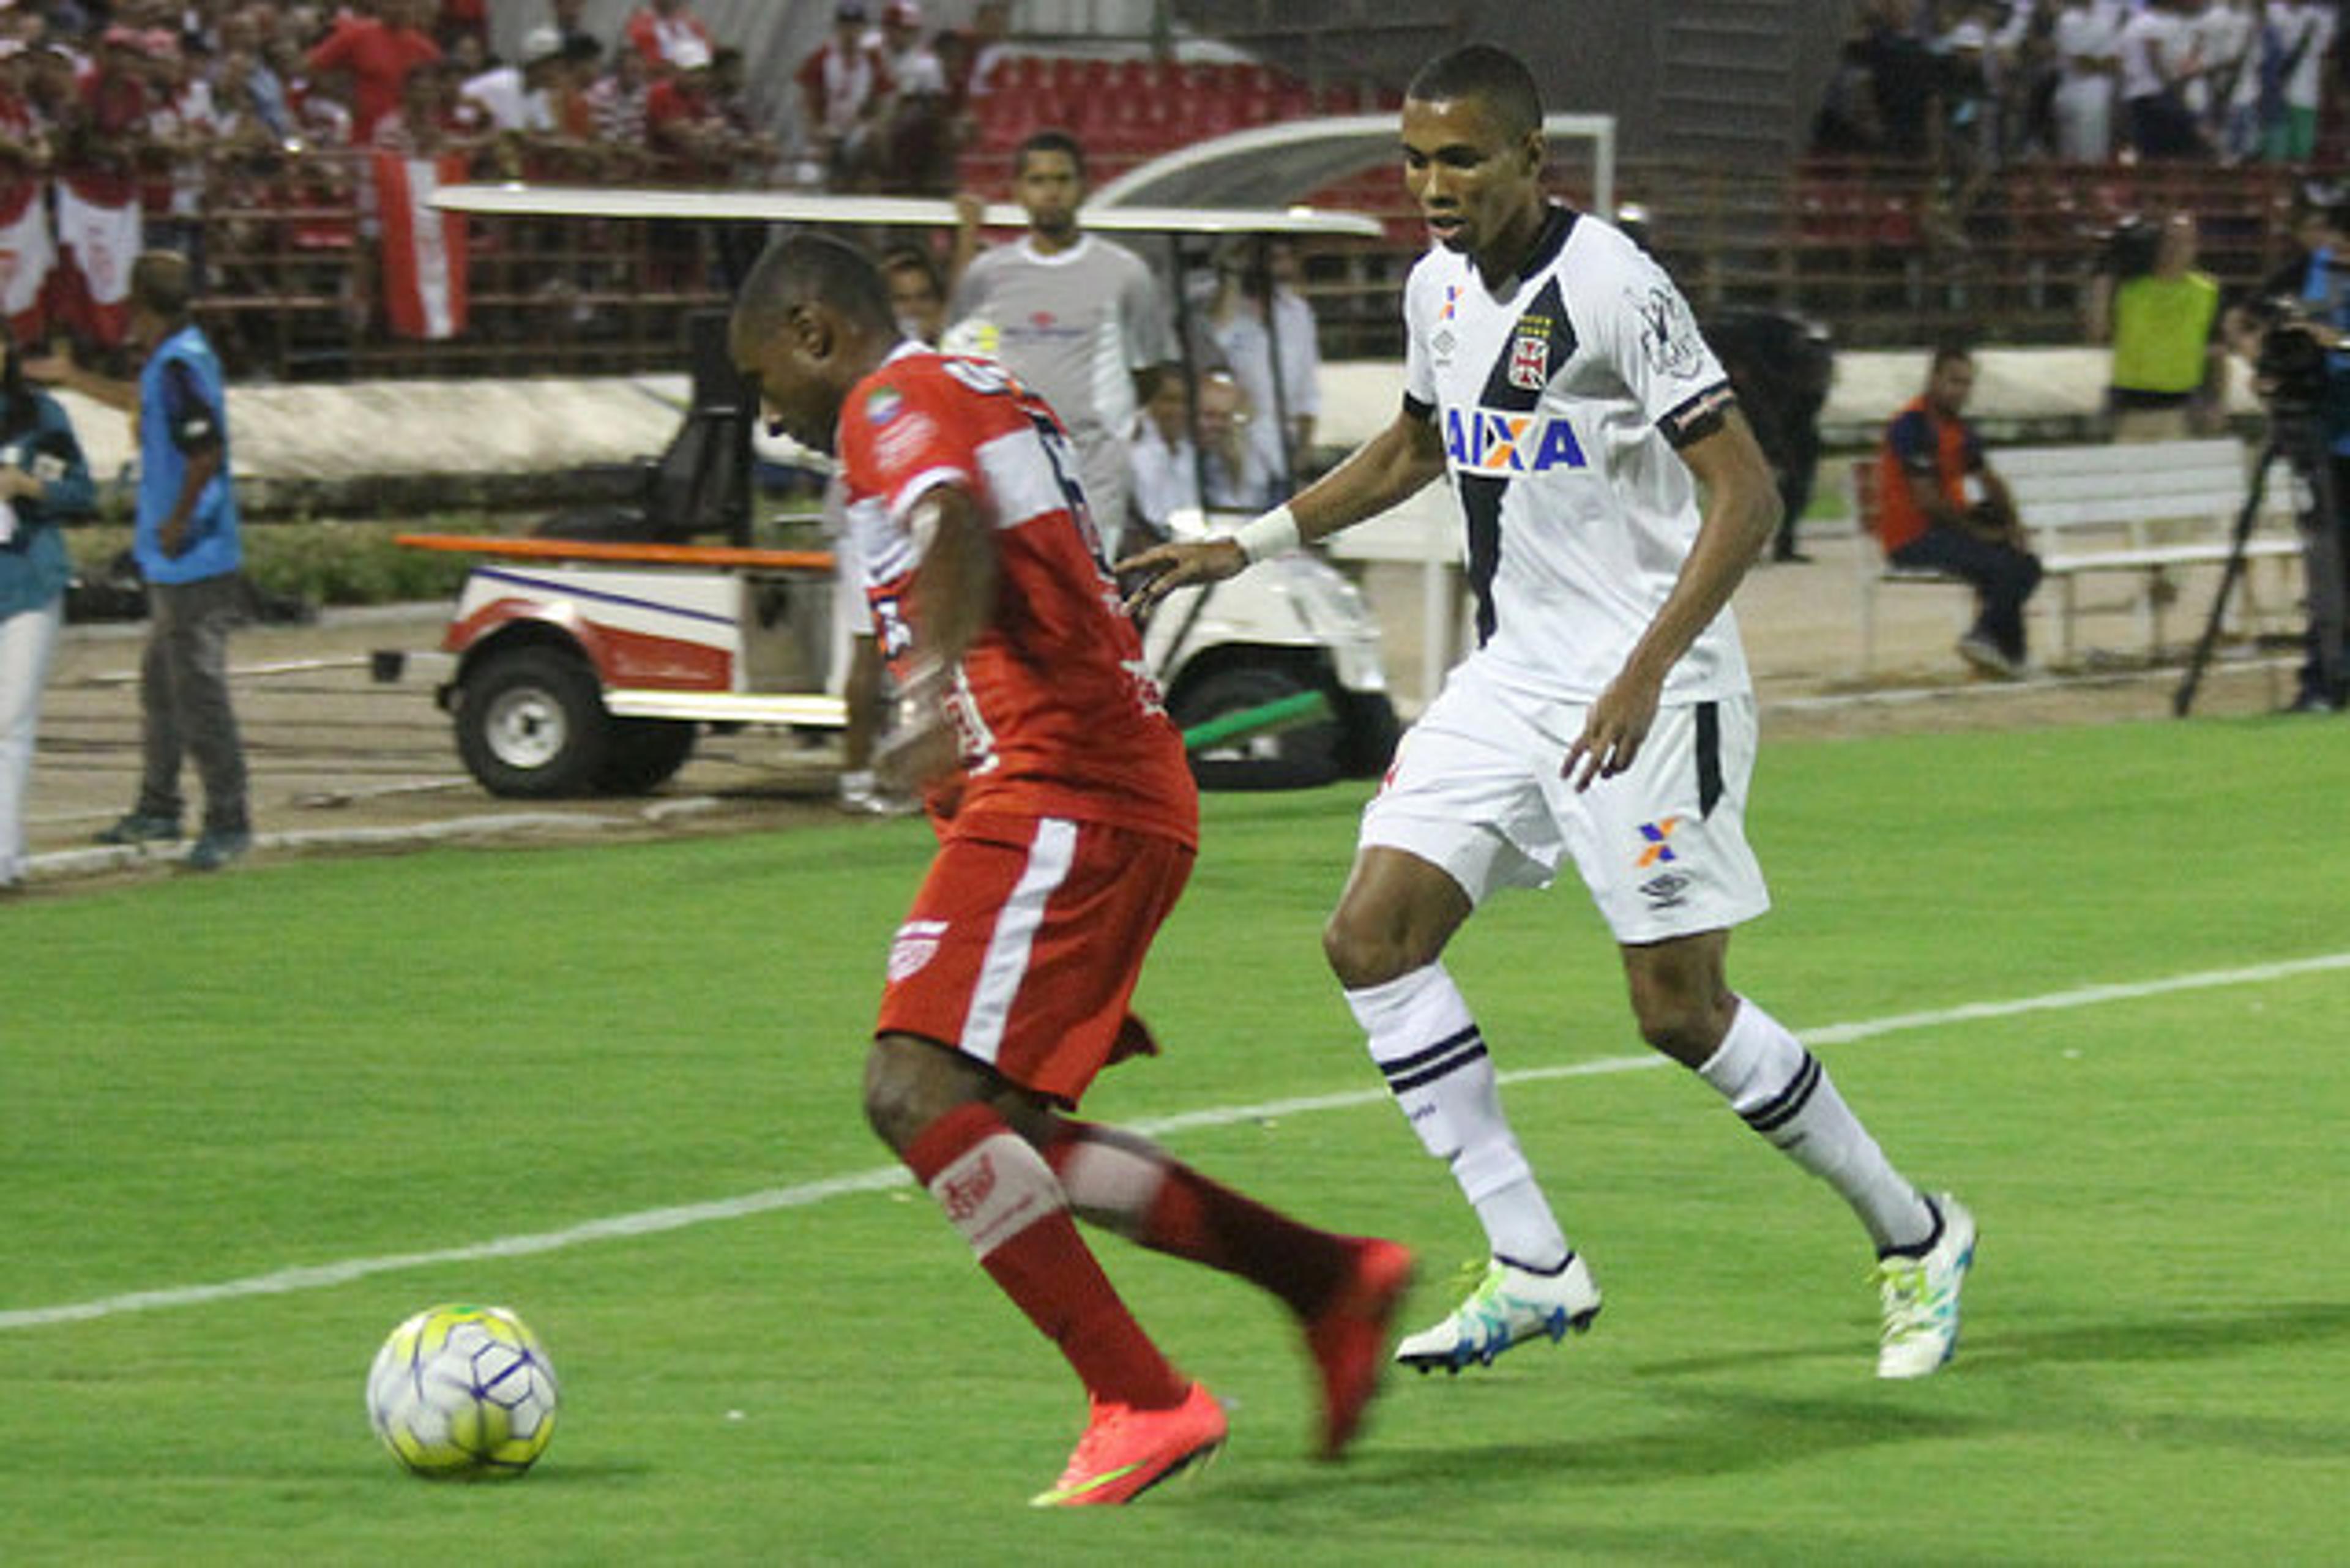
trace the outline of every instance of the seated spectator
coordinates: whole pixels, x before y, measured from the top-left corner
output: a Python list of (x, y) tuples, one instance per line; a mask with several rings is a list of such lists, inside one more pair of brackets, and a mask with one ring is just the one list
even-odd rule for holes
[(714, 51), (710, 72), (710, 94), (717, 118), (726, 131), (717, 154), (728, 185), (757, 189), (770, 185), (780, 149), (775, 138), (761, 129), (749, 98), (745, 57), (739, 48), (725, 47)]
[(691, 11), (687, 0), (651, 0), (630, 16), (624, 26), (624, 37), (646, 63), (656, 79), (682, 67), (688, 56), (697, 51), (705, 64), (715, 49), (715, 42), (707, 25)]
[[(1199, 379), (1198, 420), (1206, 504), (1213, 510), (1253, 513), (1273, 505), (1276, 498), (1276, 478), (1249, 434), (1257, 418), (1242, 386), (1230, 372), (1211, 371)], [(1180, 372), (1166, 369), (1159, 379), (1177, 379)]]
[(410, 158), (435, 158), (451, 151), (473, 151), (479, 145), (478, 136), (468, 133), (457, 90), (459, 85), (453, 66), (437, 60), (411, 72), (403, 83), (400, 99), (393, 110), (380, 118), (368, 143), (372, 150)]
[[(1180, 372), (1170, 368), (1162, 371), (1137, 422), (1129, 443), (1130, 504), (1139, 525), (1155, 540), (1166, 539), (1173, 512), (1201, 506), (1203, 482), (1206, 507), (1218, 511), (1253, 513), (1272, 504), (1279, 486), (1248, 436), (1252, 420), (1245, 393), (1229, 371), (1212, 370), (1199, 379), (1197, 395), (1197, 444), (1193, 442), (1191, 410)], [(1118, 553), (1128, 554), (1139, 546), (1129, 527)]]
[(284, 83), (262, 54), (265, 39), (254, 10), (241, 7), (222, 16), (218, 29), (218, 45), (210, 78), (215, 103), (234, 96), (260, 119), (273, 138), (282, 140), (293, 133)]
[(878, 178), (894, 84), (878, 39), (867, 33), (868, 12), (862, 0), (844, 0), (836, 7), (834, 30), (822, 46), (806, 57), (795, 73), (808, 147), (825, 171), (826, 183), (837, 191), (870, 189)]
[(458, 88), (459, 99), (477, 107), (486, 129), (494, 134), (509, 135), (553, 130), (555, 123), (551, 89), (564, 64), (562, 36), (553, 25), (533, 28), (523, 39), (519, 63), (499, 65), (464, 78)]
[(599, 38), (582, 26), (586, 0), (549, 0), (550, 19), (561, 36), (567, 52), (573, 58), (601, 59), (603, 47)]
[(720, 178), (733, 137), (712, 90), (712, 57), (697, 44), (680, 45), (671, 76), (655, 83), (648, 94), (645, 113), (646, 144), (660, 177), (690, 184), (709, 183)]
[(129, 320), (129, 261), (144, 246), (139, 172), (153, 146), (151, 120), (156, 105), (149, 88), (143, 36), (120, 25), (107, 29), (101, 39), (97, 62), (65, 114), (59, 139), (55, 219), (60, 260), (54, 299), (58, 319), (79, 346), (116, 347)]
[(939, 54), (921, 37), (922, 15), (917, 0), (889, 0), (883, 12), (880, 47), (894, 88), (880, 182), (884, 190), (914, 194), (951, 194), (954, 182), (952, 134), (949, 119), (949, 83)]
[(1319, 356), (1313, 309), (1294, 287), (1299, 270), (1296, 248), (1289, 240), (1259, 242), (1238, 236), (1220, 243), (1214, 253), (1215, 279), (1202, 304), (1201, 318), (1208, 341), (1201, 359), (1228, 369), (1254, 414), (1249, 424), (1249, 438), (1262, 470), (1286, 484), (1305, 470), (1319, 411)]
[(947, 290), (941, 269), (929, 250), (909, 244), (893, 247), (883, 255), (879, 264), (889, 291), (893, 314), (900, 331), (910, 338), (935, 348), (940, 342), (946, 326)]
[(970, 26), (956, 36), (962, 70), (950, 76), (950, 89), (958, 109), (966, 109), (991, 89), (998, 69), (1014, 50), (1009, 39), (1011, 10), (1010, 0), (978, 0)]
[(203, 288), (206, 273), (205, 244), (208, 226), (204, 219), (211, 151), (218, 144), (222, 128), (210, 81), (186, 57), (174, 33), (158, 27), (141, 35), (150, 69), (149, 86), (156, 103), (149, 121), (150, 143), (144, 196), (147, 244), (153, 248), (176, 250), (188, 257), (197, 287)]
[(594, 135), (606, 174), (625, 177), (642, 171), (649, 160), (646, 116), (651, 85), (650, 67), (635, 47), (624, 44), (615, 48), (608, 57), (608, 69), (588, 88), (584, 99), (593, 120)]
[(1131, 504), (1138, 524), (1154, 542), (1169, 538), (1172, 514), (1200, 506), (1195, 449), (1191, 436), (1191, 405), (1185, 379), (1177, 372), (1161, 375), (1150, 399), (1144, 405), (1128, 446)]
[(1978, 593), (1979, 618), (1957, 645), (1960, 656), (1972, 667), (2002, 678), (2019, 679), (2028, 669), (2023, 607), (2043, 576), (2040, 560), (2024, 547), (2023, 533), (2007, 486), (1987, 463), (1978, 437), (1962, 414), (1976, 376), (1973, 358), (1965, 348), (1946, 345), (1934, 352), (1925, 391), (1893, 418), (1881, 444), (1877, 472), (1878, 539), (1887, 559), (1898, 566), (1943, 571), (1968, 580)]
[(442, 49), (452, 56), (459, 55), (467, 47), (486, 50), (488, 42), (489, 22), (487, 0), (438, 0), (437, 14), (432, 29), (433, 35)]

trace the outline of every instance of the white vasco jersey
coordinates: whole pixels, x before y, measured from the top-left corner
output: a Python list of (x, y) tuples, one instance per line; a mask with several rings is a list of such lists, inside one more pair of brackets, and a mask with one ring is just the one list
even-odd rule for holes
[[(1467, 255), (1436, 248), (1417, 263), (1405, 286), (1407, 410), (1436, 421), (1447, 455), (1448, 474), (1466, 519), (1464, 561), (1476, 600), (1479, 663), (1492, 678), (1534, 695), (1589, 701), (1607, 689), (1673, 587), (1700, 525), (1695, 481), (1673, 448), (1710, 429), (1732, 399), (1726, 377), (1667, 273), (1617, 228), (1555, 205), (1523, 275), (1492, 294)], [(1750, 681), (1733, 617), (1726, 607), (1668, 675), (1667, 701), (1697, 701), (1746, 692)]]

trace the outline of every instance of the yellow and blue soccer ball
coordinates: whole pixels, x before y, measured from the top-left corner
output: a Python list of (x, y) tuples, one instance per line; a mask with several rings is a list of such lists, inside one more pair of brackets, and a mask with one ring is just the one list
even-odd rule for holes
[(554, 1370), (539, 1340), (516, 1314), (503, 1308), (444, 1304), (414, 1314), (394, 1329), (376, 1356), (368, 1379), (367, 1402), (371, 1425), (385, 1446), (414, 1474), (441, 1479), (489, 1479), (521, 1476), (544, 1453), (553, 1435), (559, 1397)]

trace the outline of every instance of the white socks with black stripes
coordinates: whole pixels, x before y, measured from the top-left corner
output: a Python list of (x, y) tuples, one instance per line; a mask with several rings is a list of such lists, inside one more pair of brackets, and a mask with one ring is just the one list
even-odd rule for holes
[(1563, 1266), (1572, 1252), (1501, 1108), (1492, 1064), (1468, 1005), (1440, 964), (1431, 964), (1385, 983), (1345, 992), (1377, 1062), (1407, 1119), (1430, 1153), (1447, 1161), (1488, 1234), (1493, 1256), (1533, 1272), (1549, 1273)]
[(1696, 1070), (1749, 1125), (1802, 1168), (1825, 1179), (1846, 1199), (1871, 1235), (1879, 1252), (1910, 1250), (1929, 1241), (1938, 1226), (1931, 1205), (1893, 1167), (1843, 1100), (1824, 1066), (1799, 1041), (1752, 1001), (1741, 998), (1734, 1020), (1716, 1053)]
[[(1374, 1057), (1406, 1118), (1431, 1154), (1446, 1160), (1487, 1232), (1494, 1256), (1538, 1272), (1554, 1272), (1573, 1253), (1501, 1108), (1492, 1062), (1466, 1002), (1440, 964), (1431, 964), (1385, 983), (1345, 992)], [(1881, 1252), (1912, 1251), (1931, 1241), (1939, 1222), (1929, 1203), (1894, 1168), (1841, 1097), (1824, 1066), (1803, 1044), (1752, 1001), (1743, 999), (1720, 1048), (1697, 1070), (1753, 1128), (1803, 1168), (1825, 1179), (1850, 1204)]]

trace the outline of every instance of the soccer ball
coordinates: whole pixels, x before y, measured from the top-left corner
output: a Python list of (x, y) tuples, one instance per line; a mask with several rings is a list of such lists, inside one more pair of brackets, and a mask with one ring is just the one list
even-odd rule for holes
[(367, 1405), (375, 1433), (407, 1469), (419, 1475), (446, 1479), (483, 1479), (520, 1476), (545, 1452), (554, 1432), (558, 1394), (554, 1370), (536, 1336), (515, 1314), (503, 1308), (444, 1304), (416, 1314), (394, 1329), (375, 1358), (367, 1383)]

